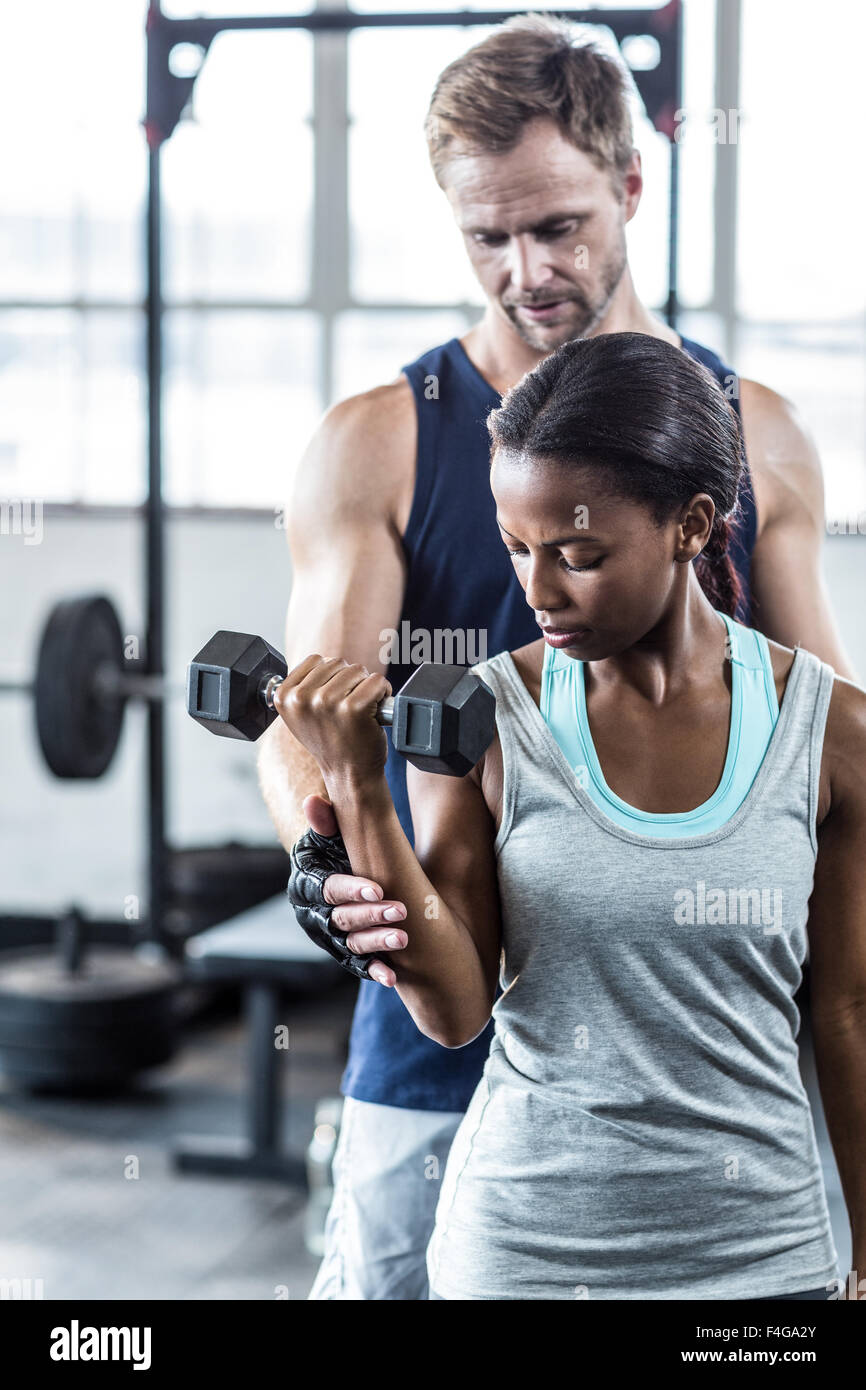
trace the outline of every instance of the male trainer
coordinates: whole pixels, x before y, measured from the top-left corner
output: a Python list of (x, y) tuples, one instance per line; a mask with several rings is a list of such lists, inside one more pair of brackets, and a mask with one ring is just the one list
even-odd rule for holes
[[(644, 332), (680, 346), (712, 371), (741, 413), (748, 467), (733, 555), (743, 588), (740, 619), (787, 646), (803, 645), (850, 678), (830, 612), (819, 561), (824, 525), (822, 474), (814, 446), (789, 403), (763, 385), (740, 379), (709, 350), (679, 336), (649, 312), (636, 294), (627, 262), (625, 228), (637, 211), (643, 183), (629, 115), (630, 75), (621, 63), (554, 17), (527, 15), (509, 21), (445, 69), (432, 97), (425, 128), (434, 174), (448, 199), (487, 305), (480, 322), (466, 334), (425, 352), (391, 381), (330, 408), (298, 467), (289, 514), (288, 537), (294, 569), (285, 650), (290, 668), (311, 653), (341, 658), (385, 674), (396, 692), (418, 659), (463, 660), (461, 653), (436, 650), (436, 633), (459, 634), (471, 662), (536, 640), (539, 632), (499, 535), (488, 481), (489, 443), (484, 420), (504, 392), (551, 351), (574, 337), (621, 331)], [(395, 991), (386, 953), (406, 943), (403, 906), (382, 899), (379, 885), (334, 870), (334, 851), (309, 834), (334, 835), (337, 829), (315, 761), (278, 719), (260, 743), (261, 787), (283, 845), (294, 854), (293, 885), (299, 902), (324, 901), (318, 934), (336, 928), (330, 948), (362, 977), (343, 1085), (346, 1101), (334, 1164), (335, 1196), (327, 1223), (326, 1253), (310, 1298), (419, 1300), (427, 1297), (425, 1254), (450, 1141), (481, 1075), (493, 1028), (456, 1051), (438, 1045), (420, 1034)], [(390, 750), (386, 774), (404, 831), (412, 839), (403, 761)]]

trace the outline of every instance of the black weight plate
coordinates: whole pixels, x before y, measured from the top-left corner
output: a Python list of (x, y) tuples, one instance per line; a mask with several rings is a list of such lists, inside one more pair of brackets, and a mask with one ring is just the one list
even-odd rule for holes
[(51, 612), (43, 630), (38, 657), (34, 693), (38, 740), (48, 768), (59, 778), (98, 778), (106, 771), (118, 746), (125, 703), (121, 697), (95, 694), (92, 680), (98, 668), (108, 665), (120, 671), (123, 664), (123, 640), (117, 613), (105, 596), (86, 596), (59, 602)]
[(145, 1023), (157, 1004), (161, 1007), (170, 1002), (180, 980), (177, 967), (143, 960), (124, 948), (102, 947), (87, 950), (81, 971), (70, 975), (62, 969), (54, 952), (19, 951), (6, 953), (0, 962), (0, 1016), (5, 1026), (91, 1025), (95, 1027), (110, 1027), (112, 1023)]
[(0, 1020), (0, 1052), (7, 1048), (27, 1047), (39, 1051), (87, 1051), (104, 1046), (112, 1051), (130, 1053), (150, 1045), (152, 1040), (162, 1036), (171, 1036), (176, 1030), (176, 1023), (170, 1011), (161, 1007), (132, 1024), (121, 1024), (114, 1021), (101, 1027), (93, 1024), (61, 1024), (46, 1016), (42, 1023), (16, 1023)]
[(33, 1085), (42, 1084), (68, 1087), (94, 1085), (123, 1080), (140, 1071), (166, 1064), (173, 1057), (174, 1044), (162, 1038), (148, 1048), (142, 1048), (135, 1052), (113, 1052), (110, 1048), (83, 1050), (59, 1050), (54, 1053), (41, 1053), (26, 1047), (3, 1048), (0, 1052), (0, 1071), (9, 1079)]
[(134, 1045), (116, 1047), (107, 1036), (104, 1046), (37, 1048), (29, 1046), (28, 1041), (0, 1046), (0, 1066), (4, 1071), (21, 1070), (64, 1072), (81, 1076), (92, 1076), (125, 1073), (146, 1067), (163, 1064), (172, 1057), (174, 1049), (174, 1037), (159, 1036), (152, 1038), (142, 1038)]

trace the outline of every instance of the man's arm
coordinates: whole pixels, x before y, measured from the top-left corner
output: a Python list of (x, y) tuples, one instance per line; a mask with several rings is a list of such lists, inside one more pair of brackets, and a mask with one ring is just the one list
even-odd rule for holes
[(823, 574), (822, 551), (825, 534), (824, 492), (822, 470), (815, 443), (791, 404), (777, 393), (751, 380), (740, 380), (740, 401), (747, 454), (753, 477), (760, 532), (753, 552), (751, 577), (755, 604), (753, 624), (770, 639), (792, 648), (799, 644), (821, 658), (847, 679), (858, 680), (845, 653), (834, 620)]
[[(285, 644), (289, 670), (311, 651), (359, 662), (375, 673), (386, 670), (379, 656), (382, 629), (398, 626), (405, 576), (401, 538), (396, 523), (402, 493), (415, 475), (416, 423), (411, 389), (402, 377), (394, 383), (343, 401), (328, 411), (299, 463), (287, 511), (287, 536), (293, 568)], [(275, 721), (259, 742), (258, 767), (261, 790), (283, 846), (289, 850), (307, 826), (301, 803), (312, 792), (325, 793), (317, 763), (280, 720)]]
[(818, 854), (808, 920), (810, 951), (810, 1011), (816, 1066), (823, 1106), (847, 1205), (853, 1244), (852, 1267), (866, 1280), (866, 1089), (862, 1083), (866, 1069), (866, 776), (866, 693), (845, 681), (834, 682), (824, 742), (823, 764), (829, 775), (830, 807), (818, 829)]
[[(414, 486), (417, 428), (414, 398), (405, 376), (339, 404), (328, 412), (298, 466), (288, 510), (287, 536), (294, 569), (285, 644), (289, 669), (311, 650), (358, 660), (372, 672), (382, 672), (380, 632), (398, 625), (404, 587), (402, 536)], [(293, 861), (290, 897), (309, 936), (348, 968), (388, 985), (394, 976), (381, 958), (365, 959), (374, 951), (387, 956), (391, 924), (405, 918), (405, 906), (384, 896), (380, 885), (353, 873), (330, 872), (334, 857), (308, 842), (302, 863)], [(281, 720), (276, 720), (260, 740), (258, 761), (260, 788), (282, 843), (289, 852), (306, 830), (305, 797), (312, 829), (327, 837), (338, 833), (317, 763)], [(342, 947), (343, 934), (364, 929), (369, 946), (364, 954)]]

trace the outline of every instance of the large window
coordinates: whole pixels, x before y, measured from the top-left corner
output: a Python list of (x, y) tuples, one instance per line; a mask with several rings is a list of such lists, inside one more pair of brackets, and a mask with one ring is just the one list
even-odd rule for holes
[(861, 122), (859, 95), (866, 38), (866, 8), (839, 0), (825, 0), (818, 13), (806, 0), (743, 0), (739, 214), (737, 230), (738, 369), (778, 389), (795, 401), (814, 431), (824, 461), (828, 518), (847, 520), (862, 515), (866, 507), (866, 271), (862, 249), (864, 200), (858, 175)]
[[(446, 27), (312, 35), (303, 31), (225, 33), (214, 42), (187, 114), (163, 151), (165, 294), (165, 491), (170, 504), (271, 508), (282, 503), (290, 472), (323, 409), (335, 399), (392, 378), (409, 359), (473, 323), (484, 306), (446, 202), (429, 169), (421, 124), (437, 73), (487, 31)], [(3, 202), (0, 247), (0, 491), (89, 503), (138, 503), (145, 486), (144, 295), (144, 0), (42, 0), (6, 15), (0, 61)], [(685, 0), (684, 137), (680, 144), (680, 286), (685, 330), (732, 354), (736, 366), (797, 400), (822, 445), (831, 515), (866, 507), (864, 278), (852, 168), (857, 126), (855, 104), (866, 13), (842, 0), (825, 0), (818, 18), (805, 0), (743, 0), (737, 151), (738, 224), (715, 189), (719, 131), (713, 116), (718, 76), (713, 0)], [(638, 108), (635, 132), (645, 171), (645, 198), (627, 233), (637, 291), (658, 310), (666, 294), (669, 150)], [(289, 13), (309, 8), (294, 0), (163, 0), (166, 14)], [(413, 9), (363, 0), (358, 9)]]

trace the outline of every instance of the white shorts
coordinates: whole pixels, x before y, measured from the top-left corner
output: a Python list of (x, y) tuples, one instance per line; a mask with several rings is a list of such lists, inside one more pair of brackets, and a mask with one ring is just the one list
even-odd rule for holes
[(433, 1230), (436, 1207), (449, 1149), (463, 1114), (400, 1108), (345, 1098), (340, 1129), (333, 1160), (334, 1194), (326, 1222), (324, 1257), (308, 1299), (425, 1301), (428, 1297), (426, 1250)]

